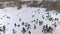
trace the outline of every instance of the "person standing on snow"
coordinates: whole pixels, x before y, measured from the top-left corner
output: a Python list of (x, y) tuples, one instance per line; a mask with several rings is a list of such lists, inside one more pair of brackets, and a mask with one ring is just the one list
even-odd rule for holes
[(24, 25), (24, 22), (22, 22), (22, 25)]
[(48, 24), (46, 24), (46, 29), (48, 29)]
[(6, 26), (3, 26), (3, 33), (5, 34)]
[(44, 22), (39, 20), (39, 25), (42, 25), (43, 23)]
[(31, 34), (31, 31), (27, 32), (30, 34)]
[(25, 34), (26, 30), (23, 26), (22, 33)]
[(13, 34), (16, 34), (16, 32), (14, 28), (13, 30)]
[(42, 32), (44, 32), (46, 34), (47, 32), (46, 26), (44, 24)]
[(35, 23), (36, 21), (36, 25), (38, 23), (38, 19), (36, 19)]
[(36, 29), (36, 25), (34, 23), (34, 29)]
[(46, 29), (45, 25), (44, 24), (42, 32)]
[(15, 27), (17, 26), (16, 22), (15, 25), (14, 23)]
[(50, 25), (48, 29), (47, 28), (47, 33), (51, 33), (52, 34), (53, 33), (53, 29)]

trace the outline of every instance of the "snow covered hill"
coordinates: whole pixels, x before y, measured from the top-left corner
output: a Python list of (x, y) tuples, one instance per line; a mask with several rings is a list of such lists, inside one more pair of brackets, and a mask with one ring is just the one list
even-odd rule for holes
[[(0, 31), (1, 34), (19, 34), (23, 34), (22, 31), (23, 26), (27, 31), (26, 30), (25, 34), (29, 34), (28, 31), (31, 31), (31, 34), (44, 34), (42, 31), (43, 25), (49, 24), (48, 25), (53, 27), (52, 23), (53, 25), (56, 21), (57, 25), (57, 26), (55, 30), (54, 32), (53, 30), (53, 34), (60, 34), (60, 22), (59, 24), (60, 18), (60, 13), (55, 12), (54, 10), (48, 11), (45, 10), (48, 8), (43, 8), (39, 7), (39, 8), (28, 7), (24, 7), (18, 10), (17, 7), (6, 7), (8, 8), (0, 9), (0, 26), (1, 28), (0, 29), (4, 30), (3, 29), (3, 28), (1, 27), (6, 26), (6, 28), (5, 33), (2, 32), (4, 31)], [(31, 28), (27, 30), (27, 27), (24, 25), (21, 24), (24, 22), (24, 24), (30, 24)], [(42, 23), (44, 24), (40, 25), (39, 26), (39, 21), (43, 21)], [(53, 22), (52, 20), (50, 21), (49, 22), (49, 18), (53, 17), (51, 18), (53, 18)], [(34, 25), (36, 25), (36, 29), (34, 29)], [(55, 20), (55, 18), (58, 18), (58, 20)], [(38, 21), (36, 20), (37, 18), (38, 20)], [(32, 21), (35, 20), (35, 22)], [(49, 14), (48, 15), (48, 13), (49, 13)], [(47, 18), (47, 16), (48, 16), (48, 17)]]

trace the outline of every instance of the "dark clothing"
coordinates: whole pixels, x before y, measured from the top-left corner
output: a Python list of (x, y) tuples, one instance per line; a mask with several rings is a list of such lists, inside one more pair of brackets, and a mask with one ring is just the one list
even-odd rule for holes
[(26, 30), (23, 26), (22, 32), (25, 33), (26, 31)]
[(47, 32), (52, 32), (53, 30), (52, 26), (51, 28), (50, 26), (47, 30)]
[(14, 28), (13, 30), (13, 34), (17, 33), (16, 32)]
[(48, 29), (48, 25), (46, 23), (46, 29)]
[(31, 31), (29, 31), (29, 34), (31, 34)]
[(7, 26), (3, 26), (3, 31), (5, 34), (6, 27)]
[(24, 22), (22, 22), (22, 25), (24, 25)]
[(17, 26), (15, 22), (14, 26), (15, 24), (15, 28)]
[(43, 21), (39, 21), (39, 25), (42, 25), (43, 23)]
[(46, 25), (43, 26), (43, 28), (42, 32), (47, 33), (45, 32), (49, 33), (52, 33), (53, 29), (52, 27), (48, 27), (47, 23)]
[(17, 26), (20, 27), (20, 25)]
[(34, 29), (36, 29), (36, 25), (34, 25)]

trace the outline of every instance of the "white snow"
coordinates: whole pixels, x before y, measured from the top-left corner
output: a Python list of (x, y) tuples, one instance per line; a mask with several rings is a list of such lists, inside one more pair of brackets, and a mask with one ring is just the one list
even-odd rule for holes
[[(49, 11), (50, 15), (54, 18), (56, 17), (59, 18), (59, 21), (54, 21), (53, 22), (48, 20), (46, 17), (48, 15), (46, 14), (47, 12), (45, 12), (46, 11), (46, 8), (41, 8), (40, 6), (39, 8), (32, 8), (32, 7), (24, 7), (18, 10), (17, 7), (7, 7), (8, 8), (0, 9), (0, 24), (2, 24), (1, 26), (5, 25), (6, 26), (6, 31), (5, 34), (14, 34), (12, 33), (12, 29), (15, 29), (17, 31), (16, 34), (22, 34), (21, 30), (22, 30), (22, 27), (25, 27), (21, 25), (22, 22), (25, 22), (26, 23), (26, 22), (28, 23), (31, 24), (31, 30), (30, 31), (31, 31), (31, 34), (45, 34), (42, 32), (41, 31), (43, 27), (42, 26), (46, 24), (48, 24), (49, 26), (52, 26), (53, 23), (57, 22), (57, 24), (58, 25), (57, 28), (55, 29), (55, 31), (53, 31), (53, 34), (60, 34), (60, 24), (58, 22), (60, 21), (60, 13), (58, 13), (58, 15), (56, 15), (56, 12), (54, 10)], [(35, 19), (39, 19), (39, 20), (43, 21), (43, 25), (38, 25), (38, 24), (36, 24), (37, 25), (37, 29), (35, 30), (33, 29), (33, 25), (36, 23), (33, 23), (31, 21)], [(20, 24), (20, 27), (14, 27), (14, 23)], [(44, 15), (45, 19), (42, 19), (42, 15)], [(22, 21), (19, 21), (19, 18), (21, 18), (22, 19)], [(32, 15), (35, 15), (35, 17), (32, 17)], [(28, 31), (25, 34), (28, 34)], [(7, 16), (11, 18), (7, 18)], [(39, 14), (39, 12), (41, 13)], [(1, 32), (3, 34), (3, 32)], [(39, 10), (38, 9), (39, 9)], [(55, 13), (54, 12), (55, 12)], [(8, 23), (9, 23), (9, 24)], [(59, 25), (58, 24), (59, 24)]]

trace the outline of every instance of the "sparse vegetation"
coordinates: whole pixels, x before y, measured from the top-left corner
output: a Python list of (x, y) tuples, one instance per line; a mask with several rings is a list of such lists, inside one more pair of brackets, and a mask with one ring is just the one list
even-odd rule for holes
[(28, 7), (40, 7), (40, 3), (36, 2), (31, 2), (33, 3), (28, 4)]
[[(55, 10), (59, 12), (60, 12), (60, 1), (56, 2), (58, 1), (51, 1), (53, 2), (48, 1), (44, 1), (39, 3), (37, 2), (33, 2), (27, 5), (29, 7), (41, 7), (39, 6), (44, 5), (42, 6), (49, 9), (47, 10)], [(18, 5), (18, 8), (22, 8), (22, 4), (24, 4), (24, 2), (20, 2)]]
[(60, 12), (60, 0), (59, 2), (55, 1), (57, 2), (53, 1), (52, 2), (48, 1), (44, 1), (40, 3), (38, 3), (34, 2), (28, 5), (28, 7), (41, 7), (39, 6), (44, 5), (42, 6), (49, 9), (47, 10), (58, 10), (56, 11)]
[(49, 9), (47, 10), (55, 10), (59, 12), (60, 12), (60, 2), (54, 2), (44, 1), (46, 2), (41, 2), (41, 5), (45, 5), (43, 6)]
[(24, 3), (18, 3), (18, 9), (22, 8), (22, 4)]

